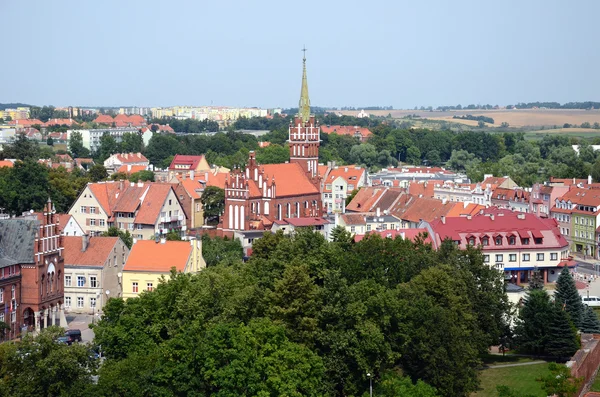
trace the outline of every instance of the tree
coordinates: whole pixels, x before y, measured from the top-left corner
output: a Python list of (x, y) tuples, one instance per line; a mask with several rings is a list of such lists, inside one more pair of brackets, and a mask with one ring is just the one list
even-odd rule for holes
[(145, 182), (147, 181), (154, 182), (155, 178), (155, 176), (154, 172), (147, 170), (143, 170), (134, 173), (129, 176), (128, 180), (132, 182), (139, 182), (137, 181)]
[(14, 396), (80, 396), (93, 395), (92, 386), (93, 388), (92, 377), (96, 371), (98, 363), (89, 352), (88, 347), (82, 344), (74, 344), (70, 346), (56, 342), (56, 338), (64, 333), (63, 329), (56, 327), (50, 327), (43, 330), (38, 336), (25, 335), (20, 342), (0, 344), (0, 394)]
[(2, 154), (4, 158), (8, 158), (22, 160), (22, 161), (29, 160), (37, 161), (40, 157), (40, 149), (38, 144), (36, 141), (28, 139), (23, 133), (18, 133), (15, 140), (13, 144), (5, 145)]
[(479, 128), (485, 128), (486, 126), (485, 122), (483, 120), (479, 120), (477, 125), (478, 125)]
[(569, 315), (574, 325), (579, 328), (581, 324), (584, 311), (584, 307), (580, 296), (576, 287), (575, 282), (571, 275), (570, 271), (566, 265), (562, 270), (559, 276), (556, 284), (556, 288), (554, 296), (555, 301), (561, 305), (564, 305), (566, 311)]
[(552, 307), (550, 322), (548, 325), (548, 341), (545, 350), (548, 355), (558, 358), (560, 360), (565, 358), (569, 358), (579, 349), (579, 343), (577, 337), (577, 332), (571, 321), (569, 316), (560, 303), (556, 302)]
[(108, 231), (102, 233), (102, 236), (109, 237), (119, 237), (130, 250), (133, 244), (133, 238), (129, 231), (125, 231), (121, 230), (116, 227), (108, 227)]
[(407, 150), (406, 159), (406, 163), (413, 165), (420, 165), (421, 163), (421, 153), (419, 149), (415, 146), (410, 146)]
[(90, 150), (83, 145), (83, 141), (82, 134), (78, 131), (74, 131), (70, 134), (68, 147), (70, 152), (73, 158), (86, 158), (90, 156)]
[(450, 158), (447, 163), (447, 166), (452, 169), (458, 171), (462, 171), (466, 170), (467, 166), (472, 163), (475, 158), (475, 155), (465, 150), (453, 150)]
[(584, 379), (582, 378), (573, 378), (571, 375), (571, 370), (564, 365), (551, 362), (548, 365), (548, 369), (550, 370), (550, 374), (537, 380), (542, 383), (543, 390), (549, 395), (560, 397), (570, 397), (575, 396)]
[(166, 240), (169, 241), (182, 241), (181, 234), (175, 231), (171, 231), (166, 234)]
[(426, 155), (426, 159), (428, 163), (428, 165), (435, 166), (439, 165), (441, 162), (440, 153), (436, 150), (430, 150)]
[(53, 138), (49, 136), (46, 141), (46, 144), (49, 146), (54, 146), (54, 142)]
[(502, 122), (501, 125), (502, 128), (507, 128), (509, 127), (509, 123), (507, 122)]
[(88, 176), (89, 176), (91, 181), (93, 182), (97, 182), (102, 181), (108, 178), (108, 173), (104, 165), (100, 164), (96, 164), (89, 168), (88, 172)]
[(100, 145), (97, 153), (95, 154), (101, 162), (102, 162), (114, 154), (120, 152), (120, 145), (112, 135), (106, 130), (100, 138)]
[(127, 132), (123, 134), (121, 144), (121, 150), (126, 153), (138, 153), (143, 151), (143, 139), (141, 134), (133, 132)]
[(243, 249), (239, 239), (230, 239), (218, 237), (211, 238), (206, 234), (202, 236), (202, 248), (203, 256), (207, 266), (215, 266), (221, 263), (230, 265), (241, 262), (243, 256)]
[(218, 187), (214, 186), (207, 186), (202, 194), (201, 199), (202, 204), (204, 209), (204, 215), (207, 224), (211, 221), (217, 219), (223, 213), (224, 209), (224, 190)]
[(391, 396), (414, 397), (438, 397), (439, 395), (436, 389), (421, 380), (417, 380), (414, 384), (409, 377), (400, 376), (399, 374), (391, 372), (387, 372), (376, 382), (375, 387), (374, 395), (381, 396)]
[(515, 342), (518, 350), (522, 352), (538, 355), (544, 355), (548, 341), (549, 325), (552, 318), (552, 307), (548, 293), (544, 290), (535, 289), (528, 292), (519, 314), (518, 321), (515, 328)]
[(586, 305), (585, 307), (581, 325), (581, 332), (586, 333), (600, 334), (600, 321), (598, 318), (598, 316), (592, 308)]
[(268, 146), (259, 149), (256, 154), (256, 161), (260, 164), (272, 164), (283, 163), (290, 160), (290, 154), (289, 147), (272, 144)]
[(544, 283), (543, 278), (540, 271), (537, 267), (534, 267), (534, 269), (532, 273), (532, 276), (529, 281), (528, 285), (528, 289), (531, 290), (539, 290), (544, 288)]

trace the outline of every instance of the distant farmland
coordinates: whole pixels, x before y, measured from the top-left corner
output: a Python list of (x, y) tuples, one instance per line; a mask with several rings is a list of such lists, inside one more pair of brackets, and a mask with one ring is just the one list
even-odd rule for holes
[[(366, 111), (369, 113), (378, 116), (388, 116), (390, 113), (393, 118), (402, 118), (409, 115), (417, 115), (423, 118), (446, 121), (471, 125), (475, 125), (478, 123), (467, 120), (453, 119), (455, 115), (460, 116), (469, 114), (475, 116), (482, 116), (494, 118), (494, 126), (500, 126), (502, 122), (507, 122), (512, 127), (522, 128), (527, 127), (539, 127), (543, 126), (548, 127), (556, 126), (560, 128), (566, 123), (578, 126), (585, 122), (592, 124), (595, 122), (600, 122), (600, 110), (576, 110), (554, 109), (535, 109), (512, 110), (501, 109), (499, 110), (472, 110), (450, 111), (445, 112), (437, 111), (432, 112), (419, 110), (386, 110)], [(338, 113), (349, 115), (356, 115), (357, 111), (339, 111)]]

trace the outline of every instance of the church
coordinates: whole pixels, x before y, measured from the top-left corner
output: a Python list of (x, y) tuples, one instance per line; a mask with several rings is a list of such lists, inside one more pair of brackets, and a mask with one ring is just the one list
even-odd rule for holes
[(243, 170), (236, 168), (230, 173), (225, 183), (225, 208), (219, 226), (224, 236), (232, 236), (237, 232), (270, 230), (274, 222), (289, 218), (322, 217), (322, 206), (320, 189), (322, 177), (319, 173), (318, 161), (320, 140), (320, 129), (315, 120), (315, 116), (311, 115), (306, 72), (306, 58), (303, 56), (303, 71), (298, 114), (290, 125), (288, 141), (290, 153), (290, 161), (283, 164), (272, 164), (260, 165), (256, 163), (255, 152), (250, 152), (247, 167)]

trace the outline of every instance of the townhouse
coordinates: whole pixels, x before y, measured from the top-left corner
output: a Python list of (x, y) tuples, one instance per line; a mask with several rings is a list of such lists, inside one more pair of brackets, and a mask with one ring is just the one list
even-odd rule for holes
[(336, 214), (336, 225), (344, 227), (349, 233), (362, 235), (374, 231), (396, 230), (402, 228), (402, 222), (399, 218), (380, 211), (375, 212), (377, 213), (356, 213)]
[(202, 245), (201, 240), (192, 239), (188, 241), (168, 241), (162, 239), (138, 241), (134, 242), (129, 256), (123, 269), (122, 275), (123, 297), (128, 298), (137, 297), (142, 291), (152, 291), (161, 281), (162, 277), (168, 279), (172, 269), (182, 273), (197, 273), (207, 266), (202, 255)]
[(346, 207), (345, 203), (347, 198), (354, 190), (358, 190), (366, 185), (367, 172), (364, 168), (352, 165), (348, 166), (338, 166), (332, 165), (324, 176), (322, 184), (322, 199), (324, 210), (328, 213), (334, 213), (338, 212), (345, 213)]
[(109, 173), (119, 172), (130, 173), (148, 169), (149, 165), (149, 160), (145, 156), (138, 152), (139, 153), (118, 153), (112, 155), (104, 161), (104, 166)]
[(463, 249), (470, 245), (481, 247), (484, 258), (484, 262), (504, 273), (507, 281), (516, 284), (522, 284), (528, 282), (534, 269), (539, 269), (545, 282), (555, 282), (563, 266), (574, 266), (574, 262), (569, 259), (569, 242), (561, 235), (556, 220), (548, 218), (541, 218), (531, 214), (510, 211), (496, 208), (481, 211), (473, 216), (448, 218), (443, 217), (432, 222), (423, 222), (421, 226), (427, 229), (432, 237), (434, 248), (439, 248), (444, 240), (449, 239)]
[(202, 173), (211, 171), (211, 168), (204, 155), (192, 156), (194, 155), (182, 155), (176, 154), (168, 168), (169, 178), (171, 178), (176, 175), (181, 175), (185, 173), (189, 174), (193, 178), (195, 173), (199, 175)]
[(64, 304), (67, 311), (74, 313), (93, 313), (101, 310), (110, 297), (122, 297), (122, 288), (120, 277), (129, 254), (129, 249), (119, 237), (91, 237), (87, 235), (81, 236), (70, 236), (64, 237)]
[(172, 185), (167, 183), (141, 182), (107, 181), (109, 182), (88, 183), (72, 206), (69, 212), (82, 227), (86, 233), (96, 237), (106, 231), (112, 226), (124, 231), (129, 231), (136, 239), (153, 239), (158, 236), (173, 232), (184, 234), (187, 228), (185, 214), (181, 205), (178, 200)]

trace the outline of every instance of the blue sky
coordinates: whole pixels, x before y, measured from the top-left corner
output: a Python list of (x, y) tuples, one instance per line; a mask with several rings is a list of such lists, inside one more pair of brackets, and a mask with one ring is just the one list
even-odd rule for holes
[(596, 25), (600, 10), (600, 0), (408, 1), (250, 1), (246, 0), (194, 1), (119, 0), (33, 1), (0, 0), (4, 44), (1, 72), (0, 102), (23, 102), (35, 104), (102, 106), (136, 105), (141, 106), (204, 105), (277, 107), (297, 106), (301, 79), (301, 48), (306, 44), (309, 90), (313, 106), (349, 106), (392, 105), (397, 108), (478, 103), (503, 105), (519, 102), (600, 100), (600, 55)]

